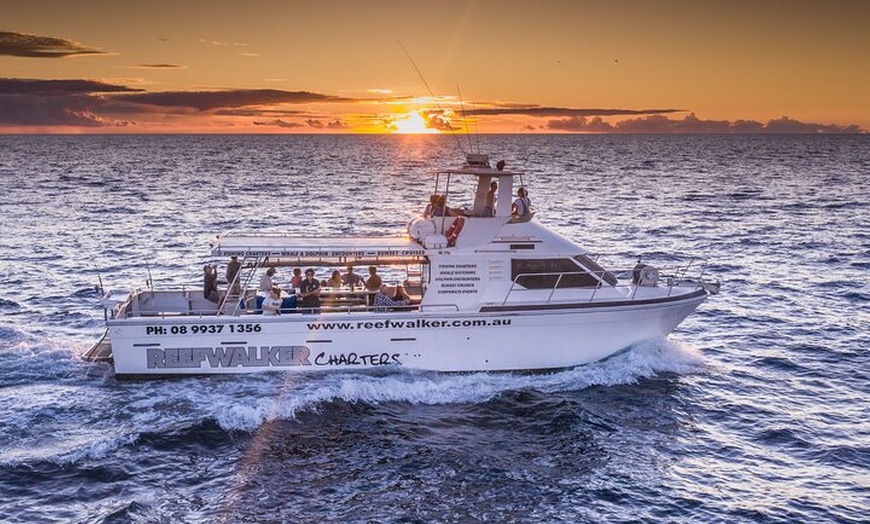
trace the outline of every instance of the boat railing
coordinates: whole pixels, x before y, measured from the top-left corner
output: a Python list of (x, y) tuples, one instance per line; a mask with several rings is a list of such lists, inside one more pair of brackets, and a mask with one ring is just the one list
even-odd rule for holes
[[(424, 307), (419, 304), (413, 304), (404, 306), (394, 306), (338, 305), (334, 306), (324, 305), (316, 309), (316, 313), (331, 313), (354, 314), (364, 312), (387, 312), (420, 311), (438, 308), (446, 308), (458, 311), (460, 306), (453, 304), (440, 304)], [(262, 311), (239, 309), (225, 313), (219, 312), (214, 309), (192, 309), (188, 311), (163, 311), (141, 312), (137, 315), (130, 315), (141, 317), (168, 318), (185, 316), (198, 317), (218, 316), (237, 317), (262, 316)], [(298, 306), (280, 310), (280, 316), (311, 313), (308, 308)]]
[[(517, 274), (512, 281), (502, 301), (502, 305), (506, 304), (514, 294), (547, 291), (545, 303), (552, 302), (558, 290), (590, 290), (588, 301), (594, 301), (602, 289), (615, 289), (628, 291), (620, 294), (633, 301), (637, 298), (638, 290), (647, 287), (664, 287), (668, 289), (667, 296), (671, 296), (675, 289), (691, 290), (704, 289), (711, 293), (718, 292), (719, 283), (704, 281), (707, 264), (693, 259), (685, 264), (666, 266), (646, 266), (655, 268), (657, 277), (654, 281), (638, 282), (638, 268), (612, 270), (557, 272), (530, 272)], [(561, 285), (569, 277), (595, 275), (596, 285), (578, 286)], [(553, 280), (552, 286), (531, 288), (524, 286), (519, 282), (531, 278)], [(613, 285), (607, 283), (606, 275), (611, 275), (617, 278), (617, 283)]]
[[(128, 318), (139, 317), (156, 318), (225, 316), (230, 317), (253, 316), (262, 314), (261, 310), (256, 309), (254, 295), (243, 298), (234, 298), (232, 302), (224, 301), (214, 304), (204, 298), (199, 288), (184, 288), (173, 290), (153, 290), (140, 288), (130, 293), (113, 309), (112, 318)], [(402, 306), (375, 306), (369, 300), (351, 301), (347, 303), (323, 302), (318, 309), (318, 313), (334, 313), (351, 314), (364, 312), (441, 311), (460, 311), (459, 305), (452, 303), (420, 304), (421, 297), (414, 297), (411, 304)], [(299, 305), (281, 309), (281, 315), (306, 313), (306, 307)]]

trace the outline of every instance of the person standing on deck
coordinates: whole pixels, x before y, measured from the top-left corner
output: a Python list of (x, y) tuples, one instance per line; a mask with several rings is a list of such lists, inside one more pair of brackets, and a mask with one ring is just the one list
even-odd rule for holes
[(494, 181), (490, 183), (490, 189), (487, 194), (486, 199), (483, 215), (485, 217), (489, 217), (495, 215), (495, 204), (497, 199), (497, 195), (498, 183)]
[(305, 278), (301, 283), (299, 296), (301, 299), (301, 307), (304, 313), (318, 313), (321, 306), (320, 295), (321, 290), (320, 283), (315, 277), (315, 270), (309, 267), (305, 272)]
[(237, 256), (231, 256), (231, 259), (227, 266), (226, 275), (227, 284), (230, 288), (230, 294), (238, 297), (241, 293), (241, 286), (238, 277), (241, 266), (241, 262), (239, 262)]
[(281, 296), (281, 290), (274, 286), (270, 291), (270, 295), (266, 298), (264, 300), (262, 304), (263, 315), (278, 315), (282, 305)]
[(216, 303), (219, 301), (219, 297), (217, 285), (217, 268), (212, 265), (208, 264), (204, 266), (203, 273), (203, 297), (211, 302)]

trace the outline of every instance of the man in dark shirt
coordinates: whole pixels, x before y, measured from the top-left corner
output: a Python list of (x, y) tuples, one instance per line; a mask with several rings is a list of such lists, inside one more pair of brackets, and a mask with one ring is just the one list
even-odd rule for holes
[(300, 307), (302, 308), (304, 313), (318, 313), (321, 304), (320, 299), (320, 283), (315, 277), (315, 273), (313, 269), (309, 268), (305, 272), (305, 277), (300, 284), (299, 288), (300, 290), (299, 296), (301, 299)]

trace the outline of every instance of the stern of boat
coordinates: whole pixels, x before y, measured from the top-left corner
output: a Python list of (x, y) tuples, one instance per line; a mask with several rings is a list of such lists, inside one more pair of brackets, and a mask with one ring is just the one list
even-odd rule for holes
[(112, 362), (113, 358), (111, 342), (108, 328), (103, 334), (82, 356), (83, 359), (90, 362)]

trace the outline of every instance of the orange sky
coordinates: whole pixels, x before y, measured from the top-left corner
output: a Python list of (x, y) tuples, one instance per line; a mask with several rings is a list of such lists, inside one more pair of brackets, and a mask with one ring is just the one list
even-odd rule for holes
[[(721, 1), (452, 0), (352, 1), (116, 1), (0, 0), (0, 132), (239, 132), (392, 132), (471, 125), (476, 132), (851, 132), (870, 129), (870, 2), (785, 0)], [(433, 99), (402, 47), (407, 49), (434, 94)]]

